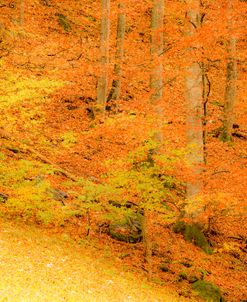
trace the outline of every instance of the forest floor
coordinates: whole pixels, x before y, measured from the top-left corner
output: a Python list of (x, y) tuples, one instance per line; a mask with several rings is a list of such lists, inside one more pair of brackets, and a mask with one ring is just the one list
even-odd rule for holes
[(17, 222), (8, 222), (1, 219), (0, 224), (0, 301), (36, 302), (43, 301), (99, 301), (120, 301), (173, 301), (189, 301), (184, 298), (178, 298), (178, 295), (165, 287), (160, 286), (148, 283), (143, 277), (137, 276), (117, 264), (107, 250), (102, 256), (92, 245), (90, 246), (85, 242), (80, 245), (76, 244), (65, 234), (62, 236), (48, 234), (48, 230), (42, 230), (30, 225), (24, 225)]
[[(85, 214), (83, 221), (74, 208), (84, 193), (80, 186), (68, 184), (71, 178), (96, 181), (107, 171), (105, 161), (123, 159), (149, 137), (152, 121), (147, 117), (150, 109), (145, 102), (149, 97), (149, 76), (143, 58), (149, 56), (149, 13), (143, 2), (140, 10), (136, 9), (128, 15), (128, 32), (126, 36), (126, 64), (122, 86), (122, 100), (118, 103), (122, 114), (115, 115), (110, 113), (105, 122), (96, 123), (91, 115), (95, 104), (97, 79), (99, 71), (98, 59), (99, 51), (100, 1), (51, 1), (52, 5), (45, 5), (46, 1), (26, 0), (25, 23), (19, 26), (19, 6), (5, 5), (1, 6), (1, 21), (2, 25), (1, 40), (0, 112), (2, 116), (0, 124), (0, 216), (13, 218), (12, 222), (0, 220), (0, 301), (55, 301), (188, 301), (183, 296), (192, 301), (194, 296), (190, 282), (181, 276), (195, 275), (219, 286), (228, 302), (247, 301), (247, 217), (246, 213), (247, 177), (246, 118), (247, 107), (246, 97), (240, 95), (236, 110), (237, 129), (233, 141), (227, 145), (218, 139), (222, 106), (220, 102), (225, 80), (224, 68), (211, 73), (212, 89), (209, 105), (207, 148), (207, 165), (204, 174), (205, 193), (202, 200), (205, 210), (202, 223), (212, 228), (208, 238), (214, 250), (213, 255), (207, 255), (199, 248), (184, 240), (182, 235), (174, 233), (167, 223), (155, 224), (153, 233), (155, 248), (153, 258), (153, 283), (146, 283), (147, 270), (143, 258), (143, 243), (132, 245), (114, 240), (97, 228), (103, 219), (96, 210), (89, 223)], [(165, 118), (164, 137), (168, 148), (180, 152), (185, 144), (185, 130), (184, 89), (182, 77), (176, 75), (178, 53), (169, 55), (170, 64), (177, 63), (165, 77), (177, 80), (166, 86), (164, 105)], [(52, 198), (49, 190), (56, 188), (67, 194), (68, 198), (61, 201)], [(183, 181), (187, 179), (182, 163), (176, 170), (175, 176)], [(116, 18), (113, 17), (111, 45), (115, 43)], [(246, 80), (240, 72), (238, 87), (244, 91)], [(167, 271), (161, 271), (160, 264), (166, 260)], [(27, 225), (16, 223), (16, 217), (26, 221)], [(66, 22), (72, 27), (71, 32), (65, 29)], [(90, 241), (85, 235), (90, 228)], [(45, 225), (45, 229), (37, 228), (37, 224)], [(178, 202), (178, 207), (183, 201), (182, 197)]]

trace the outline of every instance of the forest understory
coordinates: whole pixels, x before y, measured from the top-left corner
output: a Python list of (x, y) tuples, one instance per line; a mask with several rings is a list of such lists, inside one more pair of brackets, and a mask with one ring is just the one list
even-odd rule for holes
[[(237, 77), (228, 81), (229, 68), (228, 32), (230, 24), (226, 14), (227, 1), (202, 1), (200, 28), (195, 34), (193, 22), (189, 35), (186, 28), (191, 1), (165, 1), (162, 29), (156, 32), (165, 36), (161, 55), (152, 55), (160, 45), (153, 34), (154, 28), (150, 28), (153, 4), (160, 1), (145, 1), (138, 3), (131, 1), (111, 1), (108, 59), (106, 66), (102, 57), (102, 7), (100, 1), (53, 0), (47, 1), (1, 1), (0, 6), (0, 136), (0, 242), (4, 255), (0, 253), (0, 265), (4, 268), (0, 273), (0, 301), (71, 301), (208, 301), (247, 302), (247, 200), (246, 55), (246, 2), (234, 1), (233, 23), (238, 25), (234, 30), (237, 42)], [(20, 287), (24, 286), (20, 271), (15, 273), (14, 261), (23, 261), (23, 265), (32, 266), (39, 257), (39, 243), (45, 259), (45, 245), (51, 245), (47, 262), (53, 254), (62, 259), (61, 249), (67, 244), (72, 268), (62, 267), (66, 275), (86, 273), (85, 267), (80, 272), (75, 269), (80, 263), (79, 254), (88, 257), (85, 266), (90, 264), (95, 279), (99, 278), (101, 287), (95, 289), (96, 297), (90, 291), (90, 275), (85, 289), (85, 297), (79, 297), (78, 288), (84, 284), (81, 279), (66, 288), (61, 272), (56, 269), (48, 279), (49, 272), (45, 271), (36, 278), (45, 278), (47, 287), (54, 282), (53, 291), (46, 293), (46, 297), (34, 298), (42, 285), (30, 283), (26, 293)], [(194, 113), (194, 122), (199, 119), (202, 126), (194, 125), (194, 136), (201, 130), (201, 151), (193, 154), (197, 141), (188, 142), (193, 105), (188, 113), (188, 86), (196, 59), (202, 71), (202, 109)], [(230, 136), (226, 124), (226, 92), (234, 80), (237, 100), (232, 110)], [(121, 57), (117, 51), (119, 15), (125, 14), (124, 50)], [(100, 80), (107, 67), (108, 86), (103, 110), (100, 100)], [(163, 95), (154, 101), (158, 94), (152, 81), (161, 67)], [(116, 267), (117, 271), (97, 277), (97, 267), (103, 270), (102, 261)], [(27, 251), (30, 244), (32, 265), (19, 256)], [(120, 78), (121, 82), (120, 95), (114, 100), (113, 93)], [(188, 197), (188, 184), (199, 192), (196, 197)], [(7, 285), (18, 281), (21, 285), (10, 295), (11, 290)], [(115, 293), (130, 288), (130, 298)], [(61, 300), (52, 297), (61, 285)], [(8, 239), (14, 242), (13, 261), (11, 259), (11, 245), (7, 244)], [(111, 288), (110, 299), (106, 295), (105, 283)], [(26, 270), (24, 278), (32, 278)], [(11, 273), (8, 277), (8, 260)], [(123, 277), (116, 278), (122, 271)], [(21, 243), (18, 251), (18, 237)], [(25, 235), (30, 234), (31, 242)], [(40, 238), (35, 238), (36, 231)]]

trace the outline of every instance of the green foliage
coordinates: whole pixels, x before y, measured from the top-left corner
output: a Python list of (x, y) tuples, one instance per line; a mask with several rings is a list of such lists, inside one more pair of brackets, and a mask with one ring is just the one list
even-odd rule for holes
[[(149, 210), (157, 210), (167, 212), (168, 208), (163, 200), (175, 198), (174, 192), (181, 184), (178, 180), (167, 173), (171, 168), (171, 160), (167, 157), (155, 154), (155, 151), (158, 147), (158, 143), (150, 139), (145, 141), (143, 144), (134, 151), (130, 152), (127, 158), (121, 159), (118, 161), (108, 161), (107, 165), (109, 168), (106, 178), (106, 191), (112, 195), (111, 199), (119, 201), (134, 201), (142, 208)], [(174, 156), (172, 160), (179, 159)]]
[(14, 105), (16, 106), (20, 105), (24, 101), (31, 101), (39, 97), (39, 101), (44, 101), (44, 96), (52, 92), (57, 88), (63, 86), (63, 83), (46, 78), (41, 79), (38, 80), (34, 78), (28, 78), (24, 77), (19, 74), (8, 72), (4, 72), (3, 76), (4, 82), (0, 89), (0, 110)]
[(81, 186), (82, 190), (81, 193), (82, 194), (77, 197), (77, 199), (80, 203), (81, 207), (84, 209), (88, 209), (101, 210), (104, 206), (104, 198), (103, 200), (105, 190), (105, 186), (102, 184), (96, 184), (92, 181), (85, 179), (81, 178), (78, 182), (77, 185)]
[(151, 139), (146, 141), (135, 150), (129, 153), (128, 156), (121, 159), (112, 161), (110, 160), (106, 162), (108, 170), (101, 178), (101, 183), (96, 183), (90, 180), (80, 179), (75, 185), (81, 188), (81, 192), (77, 199), (77, 208), (85, 212), (85, 210), (102, 211), (105, 218), (113, 224), (126, 225), (126, 220), (131, 219), (134, 209), (125, 206), (130, 201), (134, 203), (137, 211), (142, 209), (159, 211), (164, 214), (165, 219), (174, 219), (175, 214), (172, 209), (166, 205), (165, 200), (171, 199), (176, 202), (176, 189), (182, 186), (178, 180), (167, 173), (171, 168), (174, 162), (180, 158), (180, 155), (174, 154), (167, 157), (159, 155), (154, 152), (158, 147), (158, 143)]
[[(85, 214), (90, 210), (102, 213), (104, 218), (110, 222), (110, 231), (113, 237), (118, 235), (118, 239), (130, 242), (140, 240), (142, 226), (136, 226), (137, 221), (142, 220), (142, 214), (143, 210), (154, 210), (164, 214), (165, 219), (174, 219), (175, 214), (172, 209), (166, 205), (165, 200), (172, 200), (176, 203), (176, 190), (183, 185), (174, 177), (168, 174), (172, 167), (174, 162), (180, 158), (180, 154), (170, 154), (168, 158), (154, 153), (158, 146), (157, 142), (150, 139), (146, 141), (134, 151), (130, 152), (127, 156), (116, 161), (109, 160), (106, 162), (107, 172), (101, 176), (101, 180), (96, 182), (94, 180), (82, 179), (76, 182), (66, 184), (70, 189), (74, 186), (81, 189), (80, 193), (77, 197), (75, 204), (76, 209)], [(140, 215), (141, 217), (133, 219), (133, 215)], [(137, 230), (136, 238), (130, 238), (135, 235), (135, 230)], [(123, 230), (124, 234), (120, 234), (119, 229)], [(131, 205), (127, 204), (131, 201)]]
[(6, 157), (5, 156), (1, 151), (0, 153), (0, 161), (4, 161)]
[(183, 235), (185, 239), (186, 240), (193, 243), (203, 249), (206, 253), (211, 254), (212, 254), (212, 250), (200, 226), (200, 225), (193, 223), (195, 224), (188, 224), (182, 221), (179, 221), (174, 224), (173, 229), (174, 232), (183, 234)]
[(36, 162), (25, 160), (19, 160), (6, 162), (6, 161), (0, 158), (0, 185), (5, 188), (10, 192), (9, 197), (2, 206), (5, 208), (5, 213), (14, 216), (18, 216), (24, 219), (34, 219), (38, 222), (48, 224), (48, 223), (59, 224), (57, 225), (63, 224), (64, 220), (71, 214), (67, 212), (66, 207), (62, 207), (57, 201), (52, 199), (49, 193), (51, 187), (50, 183), (46, 180), (45, 175), (53, 173), (53, 169), (50, 168), (50, 166)]
[(64, 133), (61, 138), (62, 139), (62, 143), (64, 147), (68, 148), (73, 147), (73, 145), (77, 143), (77, 139), (75, 133), (73, 131), (69, 131), (65, 133)]
[(211, 302), (223, 302), (225, 301), (221, 294), (220, 289), (215, 285), (209, 282), (207, 282), (203, 280), (199, 280), (194, 283), (193, 283), (192, 287), (198, 294), (201, 297), (206, 301)]

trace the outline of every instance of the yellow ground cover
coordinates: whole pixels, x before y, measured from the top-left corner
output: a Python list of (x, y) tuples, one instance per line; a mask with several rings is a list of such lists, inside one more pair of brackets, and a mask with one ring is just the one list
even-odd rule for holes
[(136, 301), (144, 302), (165, 301), (187, 301), (184, 299), (176, 297), (176, 293), (171, 292), (166, 288), (162, 288), (154, 284), (149, 284), (141, 277), (132, 274), (123, 269), (107, 255), (100, 256), (95, 248), (84, 245), (79, 246), (66, 235), (48, 235), (45, 230), (41, 230), (37, 228), (16, 223), (5, 222), (1, 218), (0, 223), (0, 301), (21, 302), (56, 302), (60, 301), (77, 302), (83, 301), (87, 302)]

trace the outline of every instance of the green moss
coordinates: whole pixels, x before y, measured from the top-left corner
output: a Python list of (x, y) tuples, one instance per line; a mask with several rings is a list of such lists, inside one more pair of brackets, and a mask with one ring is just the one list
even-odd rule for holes
[(119, 241), (122, 241), (132, 243), (140, 242), (142, 239), (142, 215), (133, 213), (131, 216), (127, 216), (124, 218), (120, 220), (114, 222), (110, 225), (109, 230), (109, 235), (113, 238)]
[(206, 301), (213, 302), (223, 302), (225, 301), (223, 297), (222, 296), (220, 289), (215, 285), (209, 282), (207, 282), (203, 280), (199, 280), (192, 284), (193, 291), (194, 289), (198, 294), (201, 297)]
[(187, 280), (188, 278), (187, 273), (185, 272), (180, 272), (178, 277), (178, 281)]
[(223, 131), (219, 137), (222, 142), (231, 142), (232, 141), (232, 137), (228, 135), (228, 133), (227, 132), (223, 130)]
[(62, 14), (58, 13), (54, 14), (57, 16), (58, 20), (58, 22), (63, 29), (67, 32), (71, 31), (71, 26), (69, 21), (67, 17)]
[(185, 231), (186, 227), (186, 223), (182, 221), (180, 221), (176, 222), (173, 226), (173, 232), (178, 233), (183, 233)]
[(186, 224), (186, 223), (182, 221), (178, 221), (173, 227), (173, 231), (176, 233), (180, 233), (184, 235), (185, 240), (190, 242), (201, 248), (203, 251), (209, 254), (212, 254), (212, 250), (209, 243), (206, 238), (199, 224)]
[(184, 236), (185, 240), (189, 241), (193, 243), (203, 249), (206, 253), (211, 254), (212, 252), (212, 251), (208, 242), (205, 236), (200, 228), (197, 224), (193, 224), (191, 225), (187, 225), (185, 231)]

